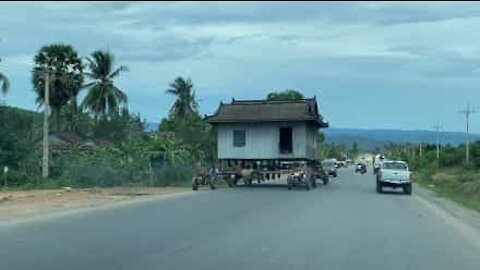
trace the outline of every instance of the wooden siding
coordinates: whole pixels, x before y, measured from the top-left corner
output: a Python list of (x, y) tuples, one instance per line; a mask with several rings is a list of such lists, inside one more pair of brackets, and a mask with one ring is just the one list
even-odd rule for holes
[[(306, 122), (281, 122), (277, 123), (244, 123), (218, 124), (218, 159), (268, 159), (291, 158), (302, 158), (315, 159), (314, 145), (315, 137), (313, 132), (316, 132), (316, 128), (307, 124)], [(293, 150), (292, 154), (280, 154), (279, 147), (279, 129), (282, 127), (291, 127), (293, 135), (292, 141), (293, 145)], [(246, 143), (245, 147), (233, 147), (233, 130), (246, 130)]]

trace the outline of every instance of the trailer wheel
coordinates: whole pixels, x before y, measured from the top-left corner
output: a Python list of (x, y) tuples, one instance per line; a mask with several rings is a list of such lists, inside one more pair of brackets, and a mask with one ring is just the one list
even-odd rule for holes
[(305, 184), (305, 190), (308, 190), (306, 191), (310, 190), (310, 185), (307, 181)]
[(327, 185), (329, 183), (329, 179), (328, 175), (327, 175), (323, 177), (322, 180), (324, 185)]
[(316, 180), (315, 176), (311, 176), (311, 184), (312, 188), (316, 188), (317, 184), (316, 185)]
[(230, 179), (228, 178), (226, 178), (226, 183), (227, 181), (228, 187), (232, 188), (230, 187), (234, 187), (234, 185)]

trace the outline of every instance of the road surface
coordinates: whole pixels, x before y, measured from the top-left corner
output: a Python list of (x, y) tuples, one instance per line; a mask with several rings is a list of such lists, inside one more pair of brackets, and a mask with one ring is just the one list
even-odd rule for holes
[(276, 269), (367, 269), (372, 270), (427, 269), (480, 269), (480, 240), (476, 231), (427, 203), (417, 195), (409, 196), (394, 193), (375, 194), (374, 179), (370, 172), (362, 176), (355, 175), (349, 170), (342, 170), (338, 178), (329, 185), (308, 191), (301, 189), (289, 191), (284, 187), (239, 188), (196, 192), (190, 195), (150, 201), (12, 226), (0, 227), (0, 269), (103, 269)]

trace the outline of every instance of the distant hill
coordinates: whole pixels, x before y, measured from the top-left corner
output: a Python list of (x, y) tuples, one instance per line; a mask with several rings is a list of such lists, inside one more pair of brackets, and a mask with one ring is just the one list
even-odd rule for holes
[[(336, 144), (341, 144), (352, 145), (355, 141), (362, 150), (371, 150), (377, 147), (381, 147), (390, 143), (415, 143), (413, 144), (423, 143), (436, 144), (436, 131), (420, 130), (400, 130), (366, 129), (331, 128), (323, 130), (327, 142), (332, 142)], [(465, 139), (465, 134), (460, 132), (440, 132), (440, 143), (445, 144), (458, 145), (464, 143)], [(471, 134), (470, 136), (471, 140), (480, 140), (480, 134)]]

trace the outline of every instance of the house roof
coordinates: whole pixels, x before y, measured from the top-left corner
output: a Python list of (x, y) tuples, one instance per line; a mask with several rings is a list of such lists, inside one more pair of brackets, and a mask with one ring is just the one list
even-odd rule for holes
[(318, 108), (315, 96), (314, 98), (297, 100), (281, 101), (253, 100), (234, 100), (229, 104), (225, 104), (221, 103), (216, 112), (212, 115), (206, 118), (207, 122), (214, 124), (221, 123), (250, 122), (272, 122), (295, 121), (312, 121), (320, 127), (328, 127), (328, 123), (324, 122), (322, 117), (318, 112)]
[[(53, 147), (58, 147), (60, 148), (69, 146), (79, 146), (82, 148), (92, 148), (100, 146), (105, 147), (111, 146), (113, 144), (107, 140), (99, 139), (90, 139), (84, 140), (79, 136), (73, 133), (69, 132), (59, 132), (55, 133), (49, 133), (49, 144)], [(35, 142), (36, 145), (39, 146), (43, 145), (43, 137), (39, 137)]]
[[(50, 133), (49, 136), (49, 143), (52, 145), (69, 144), (74, 145), (78, 144), (82, 142), (82, 138), (77, 135), (73, 133), (65, 132), (60, 132), (58, 133)], [(35, 144), (42, 145), (43, 143), (43, 136), (35, 140)]]
[(64, 141), (69, 143), (72, 144), (78, 144), (82, 142), (82, 138), (77, 135), (73, 133), (67, 132), (60, 132), (52, 135), (56, 136)]

